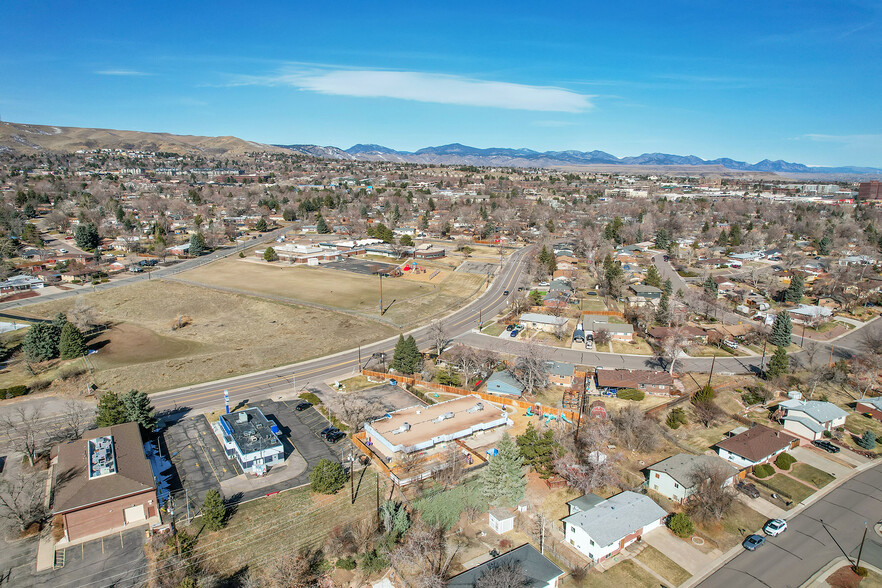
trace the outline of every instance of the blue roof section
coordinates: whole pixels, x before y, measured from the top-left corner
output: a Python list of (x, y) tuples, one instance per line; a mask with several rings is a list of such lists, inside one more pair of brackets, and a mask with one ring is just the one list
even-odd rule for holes
[(488, 391), (519, 396), (524, 392), (525, 386), (518, 381), (516, 377), (507, 370), (495, 372), (487, 379), (487, 387)]

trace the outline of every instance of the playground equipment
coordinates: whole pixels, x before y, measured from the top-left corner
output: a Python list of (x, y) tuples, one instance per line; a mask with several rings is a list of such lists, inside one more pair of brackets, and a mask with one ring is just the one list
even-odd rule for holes
[(530, 406), (527, 410), (527, 412), (523, 414), (525, 415), (523, 416), (527, 416), (531, 417), (535, 415), (534, 414), (532, 411), (532, 406)]
[(558, 416), (548, 413), (545, 416), (545, 425), (549, 424), (550, 421), (554, 420), (558, 420)]
[(574, 424), (573, 422), (564, 415), (561, 415), (560, 419), (569, 424)]

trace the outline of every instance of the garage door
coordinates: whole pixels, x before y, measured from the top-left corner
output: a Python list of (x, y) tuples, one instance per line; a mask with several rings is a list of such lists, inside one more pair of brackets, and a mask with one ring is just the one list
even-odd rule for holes
[(127, 524), (135, 523), (146, 520), (146, 514), (143, 505), (138, 505), (124, 510), (125, 522)]

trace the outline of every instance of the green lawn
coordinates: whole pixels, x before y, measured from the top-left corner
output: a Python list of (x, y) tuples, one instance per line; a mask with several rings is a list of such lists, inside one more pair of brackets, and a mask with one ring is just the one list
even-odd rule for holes
[(792, 475), (819, 488), (823, 487), (834, 480), (835, 476), (825, 472), (808, 464), (802, 463), (792, 465)]
[(777, 474), (765, 480), (769, 487), (786, 495), (789, 495), (795, 504), (800, 502), (815, 492), (815, 490), (783, 474)]
[(647, 546), (636, 558), (642, 563), (652, 569), (657, 573), (671, 582), (674, 586), (678, 586), (688, 580), (691, 576), (688, 572), (672, 560), (652, 546)]
[[(871, 430), (877, 437), (877, 439), (882, 439), (882, 422), (858, 413), (848, 414), (846, 420), (845, 427), (847, 431), (859, 437), (863, 435), (866, 430)], [(845, 441), (851, 446), (861, 450), (866, 451), (855, 443), (853, 438), (849, 435), (845, 435)], [(875, 451), (882, 454), (882, 441), (877, 442)]]

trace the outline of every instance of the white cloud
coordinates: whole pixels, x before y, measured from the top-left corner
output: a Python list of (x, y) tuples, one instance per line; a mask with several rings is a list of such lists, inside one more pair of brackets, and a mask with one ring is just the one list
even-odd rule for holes
[(93, 72), (98, 75), (115, 76), (148, 76), (153, 74), (134, 70), (124, 69), (110, 69), (108, 70), (101, 70)]
[(254, 76), (241, 77), (234, 85), (286, 85), (321, 94), (358, 97), (391, 98), (423, 102), (536, 111), (581, 112), (593, 108), (590, 95), (581, 94), (561, 88), (482, 80), (452, 75), (415, 72), (334, 69), (323, 70), (284, 72), (277, 75), (264, 77)]
[(821, 142), (840, 143), (849, 144), (869, 142), (882, 140), (882, 134), (865, 134), (843, 135), (815, 134), (805, 134), (800, 137), (812, 141)]

